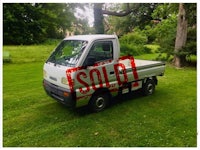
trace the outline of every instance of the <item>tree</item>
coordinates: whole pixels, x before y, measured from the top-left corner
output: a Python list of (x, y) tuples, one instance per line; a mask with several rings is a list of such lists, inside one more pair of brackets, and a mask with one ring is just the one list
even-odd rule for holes
[(191, 55), (196, 55), (197, 46), (196, 45), (196, 15), (197, 17), (196, 10), (196, 3), (179, 3), (179, 10), (177, 27), (177, 31), (175, 44), (174, 53), (174, 59), (173, 61), (175, 66), (177, 67), (181, 67), (187, 64), (187, 59), (185, 59)]
[(178, 16), (177, 31), (175, 44), (175, 48), (174, 52), (175, 50), (174, 60), (174, 64), (176, 67), (180, 67), (182, 66), (184, 62), (186, 62), (185, 58), (186, 58), (184, 54), (183, 55), (179, 55), (181, 54), (179, 53), (184, 46), (185, 46), (187, 38), (187, 24), (188, 22), (186, 16), (186, 12), (184, 6), (183, 2), (182, 4), (181, 2), (179, 5), (179, 12)]
[[(168, 60), (173, 53), (174, 49), (176, 34), (177, 19), (177, 15), (178, 11), (177, 12), (178, 4), (166, 3), (163, 4), (159, 4), (156, 9), (155, 9), (151, 15), (153, 19), (152, 19), (151, 23), (150, 23), (145, 27), (144, 32), (147, 34), (148, 38), (148, 43), (152, 43), (153, 42), (159, 45), (161, 47), (158, 49), (160, 54), (157, 59)], [(162, 53), (167, 54), (165, 58), (164, 56), (163, 58)]]
[(39, 18), (40, 14), (35, 7), (30, 4), (18, 4), (20, 3), (12, 4), (5, 4), (4, 2), (3, 7), (3, 43), (6, 44), (25, 44), (23, 43), (30, 44), (35, 42), (37, 43), (38, 41), (34, 38), (36, 37), (40, 37), (41, 42), (42, 41), (44, 40), (44, 36), (42, 36), (44, 33), (45, 32), (41, 29), (44, 27), (42, 23), (38, 21), (34, 21)]
[[(173, 62), (175, 66), (180, 67), (185, 65), (191, 55), (196, 55), (197, 48), (196, 43), (197, 36), (196, 33), (196, 3), (186, 3), (182, 4), (174, 3), (161, 3), (157, 4), (153, 3), (136, 3), (138, 4), (131, 3), (125, 4), (114, 3), (110, 4), (99, 4), (98, 9), (101, 17), (94, 17), (100, 21), (95, 25), (96, 29), (100, 25), (105, 27), (101, 27), (101, 33), (105, 32), (110, 33), (117, 32), (117, 35), (121, 36), (125, 33), (133, 32), (137, 26), (138, 28), (148, 35), (148, 43), (155, 42), (160, 45), (160, 53), (167, 53), (166, 61), (170, 56), (174, 56)], [(104, 18), (102, 20), (102, 15)], [(102, 22), (104, 21), (104, 25)]]
[(71, 26), (73, 21), (74, 23), (75, 19), (73, 11), (76, 6), (74, 4), (66, 3), (40, 3), (36, 6), (39, 7), (42, 14), (41, 20), (42, 19), (43, 19), (45, 24), (46, 24), (47, 37), (50, 38), (62, 38), (66, 35), (65, 34), (66, 29), (70, 29)]
[[(181, 67), (182, 66), (187, 65), (189, 59), (191, 55), (196, 55), (196, 5), (195, 3), (191, 3), (181, 4), (181, 14), (180, 12), (178, 8), (179, 8), (180, 4), (176, 3), (163, 3), (165, 4), (160, 4), (154, 11), (151, 16), (158, 22), (155, 22), (151, 25), (146, 26), (145, 31), (145, 33), (147, 33), (150, 40), (151, 41), (156, 40), (153, 42), (155, 42), (160, 45), (160, 47), (159, 51), (162, 55), (162, 53), (168, 54), (166, 58), (160, 58), (162, 59), (169, 60), (167, 59), (171, 57), (169, 56), (174, 56), (173, 62), (177, 67)], [(183, 7), (184, 4), (184, 12), (182, 11)], [(181, 22), (184, 21), (185, 23)]]
[(70, 28), (72, 22), (75, 18), (72, 10), (70, 4), (60, 3), (56, 4), (46, 3), (4, 3), (3, 6), (3, 44), (30, 44), (39, 43), (43, 42), (46, 38), (63, 38), (65, 33), (65, 29)]
[[(152, 19), (151, 14), (158, 4), (154, 3), (113, 3), (109, 4), (103, 4), (99, 5), (98, 9), (100, 9), (99, 13), (101, 13), (101, 16), (104, 15), (104, 23), (107, 27), (107, 28), (111, 29), (110, 32), (112, 32), (112, 29), (119, 33), (118, 30), (120, 29), (121, 31), (126, 33), (131, 31), (135, 26), (139, 26), (140, 29), (143, 29), (147, 23), (148, 24)], [(97, 25), (103, 23), (103, 19), (100, 19)], [(100, 18), (94, 14), (95, 20)], [(94, 26), (97, 28), (98, 28), (98, 26)], [(94, 6), (94, 10), (95, 12), (95, 8)], [(93, 4), (96, 5), (98, 4)], [(109, 17), (112, 16), (114, 17)]]
[(103, 14), (108, 15), (116, 16), (121, 17), (125, 16), (129, 14), (134, 10), (132, 9), (130, 9), (129, 4), (126, 4), (126, 9), (118, 12), (116, 11), (111, 11), (104, 9), (104, 10), (102, 9), (103, 5), (103, 3), (94, 3), (94, 25), (96, 33), (104, 33), (104, 26), (103, 22), (104, 20)]
[(110, 11), (106, 9), (102, 10), (102, 13), (108, 15), (120, 17), (123, 17), (128, 15), (132, 12), (134, 11), (133, 7), (131, 7), (129, 3), (124, 4), (125, 8), (123, 8), (123, 10), (118, 11), (120, 10), (116, 11)]

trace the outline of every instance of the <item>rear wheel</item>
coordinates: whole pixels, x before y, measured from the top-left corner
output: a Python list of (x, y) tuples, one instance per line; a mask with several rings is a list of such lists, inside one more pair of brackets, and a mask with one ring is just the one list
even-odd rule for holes
[(150, 95), (152, 95), (154, 93), (155, 89), (155, 83), (153, 79), (149, 79), (145, 82), (147, 83), (144, 83), (143, 88), (143, 94), (147, 96)]
[(95, 93), (92, 97), (89, 103), (90, 110), (93, 112), (99, 112), (104, 110), (108, 105), (109, 99), (109, 95), (106, 93)]

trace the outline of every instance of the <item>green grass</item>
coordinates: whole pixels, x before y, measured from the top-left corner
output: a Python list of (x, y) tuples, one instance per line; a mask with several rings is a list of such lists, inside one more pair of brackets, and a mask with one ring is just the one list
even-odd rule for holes
[(55, 44), (53, 45), (44, 45), (26, 46), (5, 46), (4, 45), (3, 50), (9, 52), (10, 54), (11, 59), (12, 63), (21, 63), (38, 62), (45, 61), (51, 52), (52, 52), (56, 45)]
[[(25, 46), (21, 46), (21, 52), (13, 46), (10, 52), (14, 59), (12, 63), (3, 65), (3, 146), (6, 147), (97, 147), (101, 146), (116, 147), (197, 147), (197, 73), (196, 68), (189, 68), (177, 69), (167, 64), (165, 75), (158, 78), (159, 83), (154, 94), (146, 97), (139, 95), (141, 94), (126, 95), (122, 98), (117, 98), (113, 100), (117, 101), (110, 107), (104, 111), (99, 113), (89, 113), (86, 107), (80, 108), (74, 111), (69, 109), (47, 96), (42, 87), (42, 69), (44, 61), (52, 50), (47, 48), (49, 46)], [(29, 54), (33, 55), (28, 60), (24, 61), (29, 56), (23, 51), (27, 51), (33, 49)], [(3, 47), (3, 50), (8, 49), (11, 47)], [(40, 50), (39, 47), (45, 47)]]

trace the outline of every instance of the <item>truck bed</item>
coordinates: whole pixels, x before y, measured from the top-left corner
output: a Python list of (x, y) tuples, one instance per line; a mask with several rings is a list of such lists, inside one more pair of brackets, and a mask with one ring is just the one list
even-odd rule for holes
[(150, 68), (158, 66), (162, 66), (166, 64), (165, 63), (160, 61), (155, 61), (147, 60), (143, 60), (135, 59), (135, 61), (136, 69), (139, 70), (143, 69)]
[(135, 63), (137, 72), (139, 79), (142, 79), (154, 76), (162, 76), (164, 74), (165, 68), (165, 63), (160, 61), (155, 61), (145, 60), (141, 60), (135, 59)]
[[(154, 76), (162, 76), (164, 74), (165, 68), (165, 63), (160, 61), (156, 61), (146, 60), (135, 59), (134, 61), (135, 63), (136, 71), (138, 75), (138, 79), (142, 79)], [(131, 75), (134, 68), (133, 69), (130, 63), (130, 60), (128, 59), (124, 59), (126, 60), (121, 60), (121, 64), (122, 63), (126, 66), (125, 69), (126, 67), (126, 71), (128, 74), (128, 78), (131, 79)], [(122, 69), (120, 67), (120, 72), (123, 73)]]

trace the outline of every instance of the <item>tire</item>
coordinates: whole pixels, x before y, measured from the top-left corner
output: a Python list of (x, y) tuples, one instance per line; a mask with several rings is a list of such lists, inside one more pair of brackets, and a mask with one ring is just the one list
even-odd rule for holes
[(92, 112), (98, 112), (102, 111), (108, 106), (109, 100), (109, 95), (106, 93), (95, 93), (92, 97), (89, 103), (89, 107)]
[(144, 83), (142, 90), (143, 88), (142, 92), (143, 90), (143, 95), (148, 96), (148, 95), (152, 95), (154, 93), (155, 89), (155, 83), (153, 79), (149, 79), (145, 82), (147, 83)]

